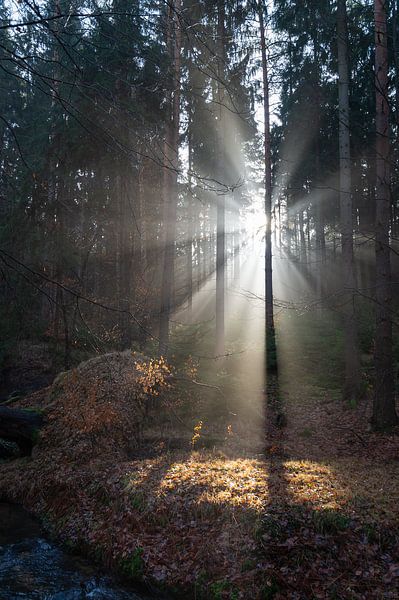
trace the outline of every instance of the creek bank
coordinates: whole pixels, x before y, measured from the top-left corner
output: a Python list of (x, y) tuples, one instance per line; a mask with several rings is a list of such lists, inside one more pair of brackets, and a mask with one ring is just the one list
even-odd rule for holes
[[(149, 440), (147, 426), (169, 408), (162, 394), (152, 399), (152, 407), (146, 403), (146, 391), (158, 379), (157, 364), (143, 370), (146, 360), (126, 352), (98, 357), (59, 377), (50, 388), (19, 402), (18, 407), (42, 409), (45, 422), (31, 456), (0, 463), (0, 497), (17, 502), (49, 524), (56, 538), (95, 559), (100, 565), (162, 589), (180, 591), (180, 598), (208, 600), (298, 600), (306, 598), (362, 600), (368, 598), (397, 600), (399, 573), (399, 536), (396, 531), (398, 508), (398, 441), (388, 437), (378, 440), (362, 432), (362, 440), (369, 440), (371, 452), (348, 437), (349, 444), (337, 445), (337, 433), (331, 425), (349, 419), (340, 402), (328, 404), (328, 412), (319, 399), (305, 410), (307, 396), (287, 404), (288, 416), (287, 428), (270, 430), (266, 453), (244, 451), (240, 444), (250, 436), (236, 424), (224, 431), (225, 445), (199, 451), (190, 438), (176, 445), (168, 432), (154, 441), (150, 453), (138, 440)], [(303, 435), (304, 423), (309, 424), (309, 414), (315, 419), (314, 430), (322, 435), (323, 443)]]
[(47, 537), (39, 523), (20, 507), (0, 501), (0, 600), (141, 600), (151, 600), (151, 596), (145, 595), (130, 587), (120, 585), (109, 577), (101, 573), (86, 560), (68, 554)]

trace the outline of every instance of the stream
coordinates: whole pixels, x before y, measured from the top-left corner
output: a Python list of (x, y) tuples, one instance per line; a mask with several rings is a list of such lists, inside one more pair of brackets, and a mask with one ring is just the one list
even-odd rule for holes
[(100, 600), (151, 600), (151, 598), (129, 587), (122, 586), (109, 577), (102, 574), (87, 560), (70, 555), (47, 537), (38, 522), (20, 507), (0, 501), (0, 600), (81, 600), (85, 599)]

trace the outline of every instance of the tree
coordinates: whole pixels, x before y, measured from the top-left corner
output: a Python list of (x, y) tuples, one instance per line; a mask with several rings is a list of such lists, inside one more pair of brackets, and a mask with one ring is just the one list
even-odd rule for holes
[(225, 5), (224, 0), (218, 0), (217, 9), (217, 48), (218, 52), (217, 87), (217, 99), (219, 106), (218, 122), (219, 172), (222, 188), (218, 193), (217, 200), (217, 222), (216, 245), (216, 343), (215, 354), (218, 356), (224, 354), (225, 346), (225, 254), (226, 247), (225, 232), (225, 207), (226, 199), (223, 187), (225, 184), (225, 134), (224, 130), (225, 124), (225, 67), (226, 63), (225, 42)]
[(271, 154), (270, 131), (269, 96), (269, 87), (268, 66), (263, 6), (260, 2), (258, 11), (259, 21), (261, 48), (262, 70), (263, 106), (264, 122), (264, 199), (266, 226), (265, 237), (265, 330), (266, 352), (266, 365), (267, 371), (273, 371), (277, 369), (273, 300), (272, 243), (271, 231), (272, 211), (272, 175)]
[(359, 394), (360, 376), (360, 367), (355, 306), (355, 297), (356, 281), (354, 261), (353, 238), (353, 213), (351, 189), (351, 161), (350, 138), (349, 97), (348, 38), (346, 0), (338, 0), (337, 9), (338, 80), (339, 102), (339, 134), (340, 188), (341, 241), (342, 247), (342, 271), (345, 293), (344, 318), (345, 353), (345, 379), (343, 393), (345, 401), (350, 401), (357, 398)]
[(390, 223), (390, 191), (389, 187), (390, 165), (388, 78), (387, 23), (386, 0), (374, 0), (375, 42), (375, 86), (376, 108), (376, 214), (375, 237), (376, 275), (376, 328), (374, 361), (375, 359), (376, 380), (372, 420), (374, 430), (383, 430), (388, 429), (396, 425), (398, 420), (395, 408), (395, 400), (392, 347), (392, 301), (389, 229)]
[(181, 0), (176, 0), (168, 5), (167, 28), (167, 45), (171, 66), (171, 84), (169, 92), (169, 111), (164, 149), (165, 164), (164, 169), (164, 212), (165, 244), (161, 290), (161, 301), (159, 339), (159, 351), (161, 355), (168, 353), (169, 335), (169, 324), (172, 301), (175, 249), (177, 198), (178, 158), (179, 144), (180, 104), (181, 35), (180, 17), (181, 7)]

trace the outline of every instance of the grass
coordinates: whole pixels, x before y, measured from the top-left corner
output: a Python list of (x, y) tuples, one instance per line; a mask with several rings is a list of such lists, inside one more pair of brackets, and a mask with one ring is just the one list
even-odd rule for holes
[(132, 507), (136, 510), (140, 512), (143, 512), (146, 508), (146, 498), (144, 494), (140, 492), (132, 494), (131, 497), (131, 501)]
[(327, 509), (323, 511), (318, 511), (314, 513), (313, 518), (316, 531), (321, 534), (332, 533), (336, 533), (343, 530), (347, 529), (350, 523), (349, 517), (343, 514), (338, 511), (330, 509)]
[(142, 576), (144, 568), (143, 555), (143, 547), (137, 547), (129, 558), (121, 561), (121, 570), (130, 578), (134, 580), (140, 579)]

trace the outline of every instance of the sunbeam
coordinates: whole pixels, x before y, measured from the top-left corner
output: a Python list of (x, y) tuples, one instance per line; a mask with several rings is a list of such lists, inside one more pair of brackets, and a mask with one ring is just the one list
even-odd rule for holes
[(0, 600), (82, 599), (137, 600), (177, 597), (189, 600), (398, 600), (399, 496), (399, 142), (399, 4), (397, 0), (268, 0), (264, 2), (171, 0), (0, 0)]

